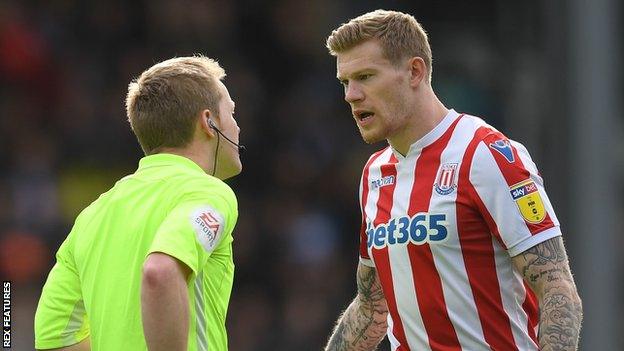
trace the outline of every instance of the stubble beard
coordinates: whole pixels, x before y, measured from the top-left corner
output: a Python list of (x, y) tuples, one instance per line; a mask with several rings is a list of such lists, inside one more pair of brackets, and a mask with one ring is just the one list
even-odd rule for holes
[(370, 131), (368, 133), (360, 128), (359, 129), (360, 133), (363, 140), (366, 144), (373, 144), (377, 143), (386, 139), (382, 132), (372, 133), (374, 132)]

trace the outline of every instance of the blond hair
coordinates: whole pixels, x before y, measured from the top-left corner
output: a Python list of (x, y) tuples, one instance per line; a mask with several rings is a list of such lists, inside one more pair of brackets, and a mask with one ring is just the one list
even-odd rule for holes
[(331, 55), (335, 56), (354, 47), (367, 40), (375, 39), (379, 41), (385, 57), (394, 64), (398, 64), (403, 59), (410, 57), (419, 57), (423, 59), (427, 68), (428, 80), (431, 80), (432, 64), (432, 55), (426, 32), (413, 16), (398, 11), (376, 10), (350, 20), (333, 31), (326, 41), (326, 45)]
[(221, 97), (218, 82), (225, 76), (225, 72), (215, 60), (199, 55), (198, 56), (174, 58), (158, 63), (146, 70), (136, 79), (129, 84), (126, 100), (126, 112), (132, 129), (136, 136), (141, 147), (146, 155), (157, 153), (164, 147), (184, 147), (193, 139), (198, 114), (205, 109), (218, 113), (218, 108)]

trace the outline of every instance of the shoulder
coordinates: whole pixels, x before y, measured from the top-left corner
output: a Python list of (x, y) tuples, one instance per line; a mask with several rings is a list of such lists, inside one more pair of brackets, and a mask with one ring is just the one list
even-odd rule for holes
[(236, 195), (230, 186), (223, 181), (209, 175), (197, 175), (190, 177), (186, 177), (176, 185), (177, 200), (181, 202), (203, 200), (207, 200), (210, 202), (220, 202), (236, 209), (237, 203)]
[(484, 122), (479, 122), (474, 137), (466, 151), (465, 164), (466, 171), (464, 174), (472, 185), (481, 189), (507, 189), (512, 190), (525, 185), (529, 181), (536, 181), (539, 185), (543, 183), (537, 167), (524, 145), (516, 141), (509, 139), (506, 135)]
[(363, 171), (365, 172), (372, 166), (383, 163), (387, 160), (392, 153), (392, 151), (389, 145), (382, 149), (377, 151), (370, 155), (364, 166)]
[(221, 180), (206, 174), (197, 173), (192, 176), (184, 177), (184, 181), (177, 184), (174, 200), (172, 205), (176, 208), (183, 210), (185, 216), (190, 214), (192, 218), (196, 219), (203, 216), (207, 213), (210, 214), (222, 224), (227, 224), (225, 227), (233, 228), (234, 224), (237, 220), (238, 216), (238, 203), (234, 192), (231, 187)]
[[(472, 166), (491, 166), (495, 164), (503, 166), (507, 164), (521, 163), (520, 156), (524, 156), (528, 157), (528, 151), (522, 144), (509, 138), (503, 133), (483, 120), (482, 118), (465, 114), (461, 123), (461, 128), (470, 140), (467, 146), (465, 158), (470, 161)], [(495, 162), (487, 162), (490, 160)]]
[(464, 132), (470, 139), (472, 143), (484, 143), (491, 139), (495, 138), (494, 139), (502, 137), (506, 138), (501, 132), (491, 125), (486, 122), (483, 118), (476, 116), (465, 114), (463, 114), (458, 126), (458, 129)]

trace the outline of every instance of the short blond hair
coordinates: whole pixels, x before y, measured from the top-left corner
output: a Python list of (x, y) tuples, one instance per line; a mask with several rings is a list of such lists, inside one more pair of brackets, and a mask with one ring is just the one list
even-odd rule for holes
[(225, 77), (225, 71), (216, 61), (201, 55), (190, 57), (173, 58), (156, 64), (145, 71), (136, 79), (129, 84), (126, 102), (126, 110), (128, 119), (141, 147), (146, 155), (157, 153), (164, 147), (178, 148), (188, 145), (193, 137), (198, 115), (204, 108), (217, 113), (221, 94), (217, 83)]
[(326, 45), (331, 55), (335, 56), (354, 47), (367, 40), (375, 39), (379, 41), (385, 57), (394, 64), (398, 64), (403, 59), (410, 57), (421, 57), (425, 63), (429, 81), (431, 80), (432, 66), (432, 54), (427, 35), (423, 28), (413, 16), (398, 11), (376, 10), (350, 20), (333, 31), (326, 41)]

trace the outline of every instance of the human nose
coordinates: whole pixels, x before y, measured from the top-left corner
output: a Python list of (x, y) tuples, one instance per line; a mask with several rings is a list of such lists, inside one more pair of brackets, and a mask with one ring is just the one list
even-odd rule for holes
[(358, 84), (350, 84), (345, 87), (345, 98), (344, 98), (346, 102), (351, 103), (361, 100), (364, 98), (363, 92), (361, 90), (357, 85)]

